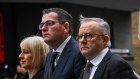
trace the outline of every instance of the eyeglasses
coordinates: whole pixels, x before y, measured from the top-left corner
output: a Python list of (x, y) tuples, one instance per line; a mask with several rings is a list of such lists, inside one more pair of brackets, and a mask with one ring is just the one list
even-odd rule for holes
[(78, 36), (78, 40), (81, 40), (83, 36), (86, 40), (90, 40), (94, 37), (96, 36), (94, 35), (100, 36), (104, 36), (102, 35), (97, 34), (85, 33), (87, 34), (82, 34)]
[(45, 23), (45, 27), (49, 27), (53, 25), (57, 22), (59, 21), (48, 20), (45, 22), (43, 22), (39, 24), (39, 30), (40, 28), (40, 31)]

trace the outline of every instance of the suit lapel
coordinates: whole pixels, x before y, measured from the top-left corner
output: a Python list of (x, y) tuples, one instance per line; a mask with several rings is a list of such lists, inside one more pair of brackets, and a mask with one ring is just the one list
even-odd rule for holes
[[(66, 64), (68, 60), (71, 53), (70, 54), (71, 50), (71, 47), (72, 43), (71, 45), (72, 37), (66, 45), (64, 49), (61, 54), (60, 59), (59, 57), (58, 63), (56, 67), (52, 76), (52, 79), (53, 79), (58, 78), (62, 71), (63, 71)], [(54, 77), (55, 77), (56, 78), (54, 78)]]
[(83, 79), (84, 71), (84, 69), (83, 69), (80, 75), (79, 79)]
[(108, 60), (110, 59), (111, 55), (112, 55), (110, 51), (108, 51), (108, 52), (103, 59), (96, 70), (95, 74), (94, 75), (93, 79), (103, 79), (101, 78), (105, 69), (107, 64), (108, 64)]
[(45, 69), (45, 79), (47, 79), (48, 75), (47, 73), (48, 73), (49, 68), (51, 60), (52, 54), (52, 49), (48, 54), (47, 56)]

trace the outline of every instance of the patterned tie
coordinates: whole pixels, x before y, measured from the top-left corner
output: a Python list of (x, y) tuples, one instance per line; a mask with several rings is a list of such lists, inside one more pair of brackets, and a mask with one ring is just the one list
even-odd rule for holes
[(59, 52), (53, 52), (50, 64), (48, 76), (48, 79), (51, 79), (55, 66), (54, 67), (55, 60), (58, 55)]
[(94, 65), (90, 62), (89, 61), (86, 65), (85, 69), (84, 70), (83, 79), (89, 79), (90, 73), (90, 68)]

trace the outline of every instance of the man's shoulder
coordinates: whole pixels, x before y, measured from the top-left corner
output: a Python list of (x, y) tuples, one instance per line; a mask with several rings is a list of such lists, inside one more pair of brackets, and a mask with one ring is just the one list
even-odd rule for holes
[(108, 62), (113, 65), (118, 65), (116, 64), (121, 65), (128, 65), (128, 62), (119, 55), (117, 54), (112, 54), (112, 55)]

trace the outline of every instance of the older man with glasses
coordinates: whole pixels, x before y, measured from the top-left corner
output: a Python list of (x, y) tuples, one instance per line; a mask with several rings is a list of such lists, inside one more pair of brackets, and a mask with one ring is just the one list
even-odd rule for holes
[(87, 64), (86, 67), (85, 67), (80, 79), (137, 79), (134, 74), (132, 69), (128, 63), (123, 59), (121, 57), (110, 52), (109, 47), (111, 46), (110, 39), (110, 28), (108, 23), (102, 19), (100, 18), (87, 18), (81, 17), (80, 21), (80, 25), (78, 37), (80, 48), (81, 53), (82, 53), (87, 60)]

